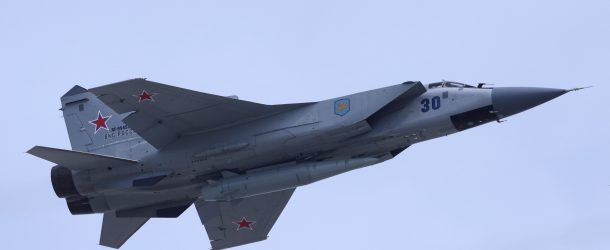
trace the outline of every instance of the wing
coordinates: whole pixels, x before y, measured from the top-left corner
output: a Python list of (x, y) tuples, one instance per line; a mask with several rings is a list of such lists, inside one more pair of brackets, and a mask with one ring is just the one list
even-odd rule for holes
[(145, 217), (135, 218), (119, 218), (112, 212), (104, 214), (100, 240), (99, 244), (105, 246), (118, 249), (140, 228), (150, 219)]
[(184, 89), (141, 79), (134, 79), (89, 89), (89, 91), (97, 95), (99, 99), (119, 113), (134, 112), (122, 120), (132, 129), (155, 147), (160, 148), (172, 142), (181, 136), (249, 121), (257, 118), (282, 112), (301, 107), (308, 104), (266, 105)]
[(259, 241), (265, 240), (268, 234), (292, 195), (295, 189), (291, 189), (273, 193), (245, 198), (231, 201), (219, 202), (215, 202), (197, 201), (195, 204), (202, 223), (205, 227), (211, 243), (213, 250), (227, 248)]

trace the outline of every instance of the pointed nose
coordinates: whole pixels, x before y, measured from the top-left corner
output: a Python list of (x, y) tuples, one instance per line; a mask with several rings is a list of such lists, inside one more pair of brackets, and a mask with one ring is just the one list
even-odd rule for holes
[(521, 112), (542, 104), (568, 92), (567, 90), (561, 89), (546, 88), (526, 87), (500, 87), (492, 89), (492, 104), (499, 117), (507, 117)]

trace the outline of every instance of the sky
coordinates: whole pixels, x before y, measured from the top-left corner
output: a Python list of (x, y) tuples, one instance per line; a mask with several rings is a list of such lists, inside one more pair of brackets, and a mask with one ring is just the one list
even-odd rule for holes
[[(444, 79), (473, 84), (482, 82), (505, 86), (526, 86), (568, 88), (593, 85), (593, 88), (568, 94), (500, 123), (494, 123), (415, 145), (392, 160), (297, 189), (266, 241), (235, 248), (246, 250), (266, 249), (316, 249), (541, 250), (610, 250), (610, 122), (608, 106), (610, 95), (610, 1), (303, 1), (35, 1), (17, 1), (0, 1), (0, 84), (2, 92), (1, 138), (2, 178), (0, 182), (0, 239), (3, 249), (108, 249), (97, 245), (102, 215), (71, 216), (63, 199), (57, 198), (52, 190), (49, 173), (53, 164), (24, 153), (35, 144), (70, 149), (58, 98), (76, 84), (88, 88), (137, 77), (218, 95), (238, 95), (241, 99), (270, 104), (316, 101), (414, 80), (427, 83)], [(193, 206), (177, 219), (153, 219), (137, 232), (121, 249), (209, 249), (207, 236)]]

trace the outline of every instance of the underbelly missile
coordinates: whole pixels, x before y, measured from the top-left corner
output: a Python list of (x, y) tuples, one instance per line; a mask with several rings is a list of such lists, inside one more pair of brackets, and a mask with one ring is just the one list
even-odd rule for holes
[(200, 199), (207, 201), (226, 201), (280, 191), (305, 185), (330, 177), (356, 169), (375, 164), (381, 161), (379, 158), (356, 158), (344, 160), (332, 161), (320, 161), (316, 162), (295, 164), (291, 166), (234, 176), (222, 179), (213, 183), (208, 184), (202, 187)]

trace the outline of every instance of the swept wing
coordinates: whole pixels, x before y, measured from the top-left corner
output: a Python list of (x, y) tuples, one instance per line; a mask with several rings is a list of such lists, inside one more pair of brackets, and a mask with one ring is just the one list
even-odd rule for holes
[(134, 112), (122, 120), (126, 124), (156, 148), (160, 148), (174, 141), (182, 136), (226, 126), (230, 126), (266, 116), (302, 107), (308, 104), (267, 105), (204, 93), (167, 85), (142, 79), (134, 79), (89, 89), (93, 93), (103, 102), (119, 113)]

